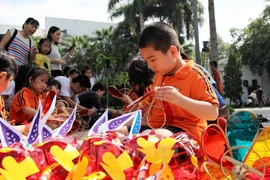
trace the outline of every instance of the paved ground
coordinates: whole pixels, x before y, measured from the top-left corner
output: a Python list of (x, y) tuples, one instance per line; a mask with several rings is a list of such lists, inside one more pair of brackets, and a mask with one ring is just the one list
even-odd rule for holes
[(265, 123), (261, 123), (265, 126), (270, 126), (270, 107), (263, 107), (261, 108), (239, 108), (235, 109), (236, 111), (241, 110), (248, 110), (252, 111), (257, 114), (261, 114), (261, 115), (269, 120), (269, 122)]

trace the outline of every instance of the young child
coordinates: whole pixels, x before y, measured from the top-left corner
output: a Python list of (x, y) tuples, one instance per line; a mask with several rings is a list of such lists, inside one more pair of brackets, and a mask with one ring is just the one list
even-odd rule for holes
[[(142, 58), (146, 61), (148, 65), (156, 74), (153, 85), (153, 89), (155, 89), (154, 103), (149, 113), (147, 120), (147, 126), (142, 126), (141, 130), (152, 128), (156, 129), (157, 136), (161, 138), (170, 136), (178, 132), (185, 131), (190, 133), (200, 139), (203, 130), (207, 124), (206, 119), (216, 119), (218, 116), (218, 109), (219, 103), (209, 80), (202, 70), (195, 65), (194, 61), (185, 61), (181, 58), (180, 51), (180, 46), (178, 36), (172, 27), (162, 22), (157, 22), (146, 26), (141, 35), (139, 41), (139, 47)], [(163, 108), (154, 108), (159, 107), (163, 104)]]
[(36, 113), (37, 112), (38, 104), (38, 103), (40, 99), (43, 103), (46, 97), (46, 92), (43, 91), (47, 88), (47, 87), (49, 76), (48, 72), (45, 70), (37, 67), (33, 67), (29, 72), (27, 76), (26, 83), (23, 89), (21, 90), (15, 95), (10, 107), (10, 119), (14, 119), (16, 124), (18, 125), (23, 124), (28, 124)]
[(82, 70), (82, 74), (83, 74), (89, 77), (90, 82), (91, 86), (92, 87), (90, 88), (91, 90), (94, 85), (95, 83), (95, 78), (93, 77), (93, 73), (92, 68), (88, 67), (86, 67)]
[(50, 53), (51, 48), (51, 44), (50, 40), (46, 38), (41, 38), (38, 44), (38, 48), (39, 52), (36, 56), (34, 60), (34, 65), (41, 68), (46, 70), (49, 74), (50, 75), (51, 75), (50, 62), (50, 58), (46, 56)]
[[(8, 87), (10, 82), (13, 80), (17, 73), (17, 66), (14, 58), (6, 51), (2, 49), (0, 49), (0, 88), (0, 93), (4, 92), (7, 88)], [(6, 114), (4, 99), (0, 96), (0, 117), (5, 120), (7, 119)]]
[[(0, 49), (0, 89), (0, 93), (2, 93), (7, 88), (9, 84), (16, 75), (17, 73), (18, 67), (13, 56), (6, 51), (2, 49)], [(5, 120), (8, 120), (6, 114), (3, 98), (0, 95), (0, 117)], [(22, 132), (28, 132), (29, 130), (30, 125), (24, 126), (26, 125), (22, 125), (20, 126), (16, 126), (16, 129)], [(9, 123), (13, 125), (14, 124), (14, 120), (11, 120), (9, 117)]]

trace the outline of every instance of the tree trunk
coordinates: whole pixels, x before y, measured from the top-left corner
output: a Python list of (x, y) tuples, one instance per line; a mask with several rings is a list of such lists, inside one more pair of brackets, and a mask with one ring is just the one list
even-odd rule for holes
[(140, 12), (139, 15), (140, 29), (141, 34), (144, 28), (144, 17), (143, 12)]
[(217, 33), (216, 28), (215, 15), (214, 4), (214, 0), (208, 0), (209, 19), (210, 33), (210, 44), (211, 42), (210, 49), (210, 60), (213, 61), (217, 61), (219, 56), (218, 51)]

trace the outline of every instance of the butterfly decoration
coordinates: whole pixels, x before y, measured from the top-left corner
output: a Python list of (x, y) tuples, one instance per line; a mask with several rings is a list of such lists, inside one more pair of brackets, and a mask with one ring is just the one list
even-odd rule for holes
[(172, 150), (173, 147), (177, 141), (173, 138), (165, 138), (161, 140), (157, 143), (157, 146), (155, 141), (148, 141), (143, 138), (139, 138), (138, 137), (137, 142), (140, 147), (140, 148), (137, 149), (145, 154), (145, 161), (151, 164), (149, 167), (149, 176), (152, 176), (159, 170), (163, 167), (167, 165), (168, 168), (164, 172), (163, 170), (162, 177), (165, 179), (174, 179), (174, 177), (169, 166), (168, 165), (174, 153), (174, 150)]
[(120, 155), (119, 157), (115, 157), (115, 155), (110, 152), (105, 152), (102, 157), (102, 160), (101, 165), (109, 175), (112, 179), (119, 180), (125, 180), (126, 178), (126, 174), (125, 176), (124, 170), (128, 169), (133, 167), (133, 163), (129, 155), (126, 151), (123, 151)]
[[(15, 180), (26, 180), (26, 178), (30, 176), (39, 172), (39, 170), (37, 166), (34, 161), (29, 156), (19, 163), (11, 156), (7, 156), (2, 160), (2, 164), (3, 168), (0, 168), (0, 179)], [(28, 168), (25, 168), (26, 167)]]

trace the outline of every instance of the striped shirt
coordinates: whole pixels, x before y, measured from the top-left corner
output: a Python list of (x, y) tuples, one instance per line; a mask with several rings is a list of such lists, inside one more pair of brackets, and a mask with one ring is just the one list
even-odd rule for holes
[[(34, 43), (33, 40), (28, 38), (24, 38), (20, 33), (18, 30), (17, 34), (13, 40), (10, 44), (8, 48), (8, 50), (15, 58), (17, 65), (21, 66), (22, 65), (26, 65), (28, 64), (29, 54), (31, 48), (29, 42), (30, 44), (30, 39), (31, 41), (31, 45), (35, 44)], [(10, 29), (9, 29), (11, 36), (12, 36), (15, 30), (14, 28)]]

